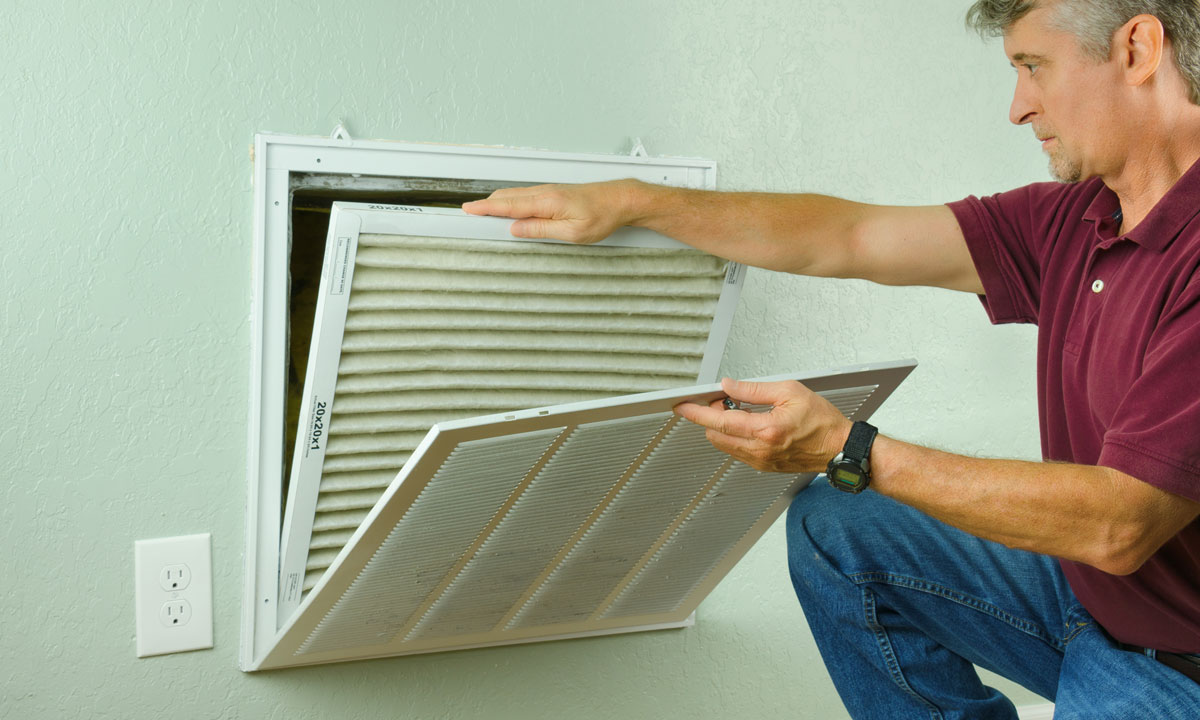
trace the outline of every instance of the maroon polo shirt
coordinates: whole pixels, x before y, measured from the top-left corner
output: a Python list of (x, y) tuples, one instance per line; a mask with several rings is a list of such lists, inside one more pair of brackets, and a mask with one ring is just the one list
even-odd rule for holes
[[(1130, 233), (1120, 235), (1120, 200), (1097, 178), (1074, 184), (1040, 183), (981, 199), (972, 197), (949, 205), (960, 223), (986, 293), (982, 300), (993, 323), (1036, 323), (1038, 327), (1038, 398), (1044, 459), (1110, 467), (1171, 493), (1200, 502), (1200, 161), (1191, 168)], [(1114, 576), (1083, 564), (1062, 560), (1062, 567), (1078, 599), (1112, 636), (1125, 642), (1172, 652), (1200, 653), (1200, 519), (1187, 526), (1130, 576)]]

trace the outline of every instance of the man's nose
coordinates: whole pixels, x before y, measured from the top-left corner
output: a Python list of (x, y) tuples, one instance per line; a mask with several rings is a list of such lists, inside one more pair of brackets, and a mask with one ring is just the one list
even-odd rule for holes
[(1037, 112), (1037, 105), (1029, 83), (1019, 77), (1014, 93), (1011, 105), (1009, 118), (1012, 123), (1018, 125), (1030, 123)]

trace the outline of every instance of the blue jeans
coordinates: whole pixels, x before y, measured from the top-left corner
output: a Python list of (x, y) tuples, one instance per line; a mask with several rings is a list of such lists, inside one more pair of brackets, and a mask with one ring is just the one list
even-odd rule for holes
[(1056, 703), (1056, 720), (1200, 718), (1200, 685), (1150, 656), (1120, 649), (1076, 599), (1054, 559), (976, 538), (872, 491), (851, 495), (834, 490), (822, 475), (795, 498), (786, 516), (789, 565), (792, 582), (827, 668), (849, 713), (855, 718), (1013, 720), (1018, 716), (1010, 700), (980, 682), (973, 663), (1005, 676)]

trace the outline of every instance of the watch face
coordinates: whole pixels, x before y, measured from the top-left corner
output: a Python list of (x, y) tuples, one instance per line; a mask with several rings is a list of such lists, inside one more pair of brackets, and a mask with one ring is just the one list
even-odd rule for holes
[(865, 489), (869, 481), (863, 469), (853, 462), (847, 461), (832, 463), (827, 471), (827, 475), (831, 485), (840, 490), (857, 493)]
[(844, 467), (839, 467), (835, 472), (835, 479), (839, 482), (849, 485), (856, 485), (861, 479), (861, 475), (856, 472), (848, 470)]

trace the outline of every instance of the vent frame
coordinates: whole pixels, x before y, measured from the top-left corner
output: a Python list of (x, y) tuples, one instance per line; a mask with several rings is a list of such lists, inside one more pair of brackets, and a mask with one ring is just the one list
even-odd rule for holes
[(334, 138), (262, 132), (255, 134), (253, 148), (253, 247), (251, 289), (251, 351), (247, 432), (247, 478), (239, 667), (251, 671), (271, 646), (277, 633), (278, 570), (283, 496), (289, 318), (289, 260), (291, 252), (293, 191), (327, 177), (329, 192), (351, 196), (361, 185), (374, 196), (382, 179), (418, 179), (426, 185), (440, 181), (474, 183), (481, 187), (602, 181), (629, 178), (667, 185), (711, 190), (716, 188), (716, 164), (711, 160), (556, 152), (540, 150), (350, 139), (344, 134)]

